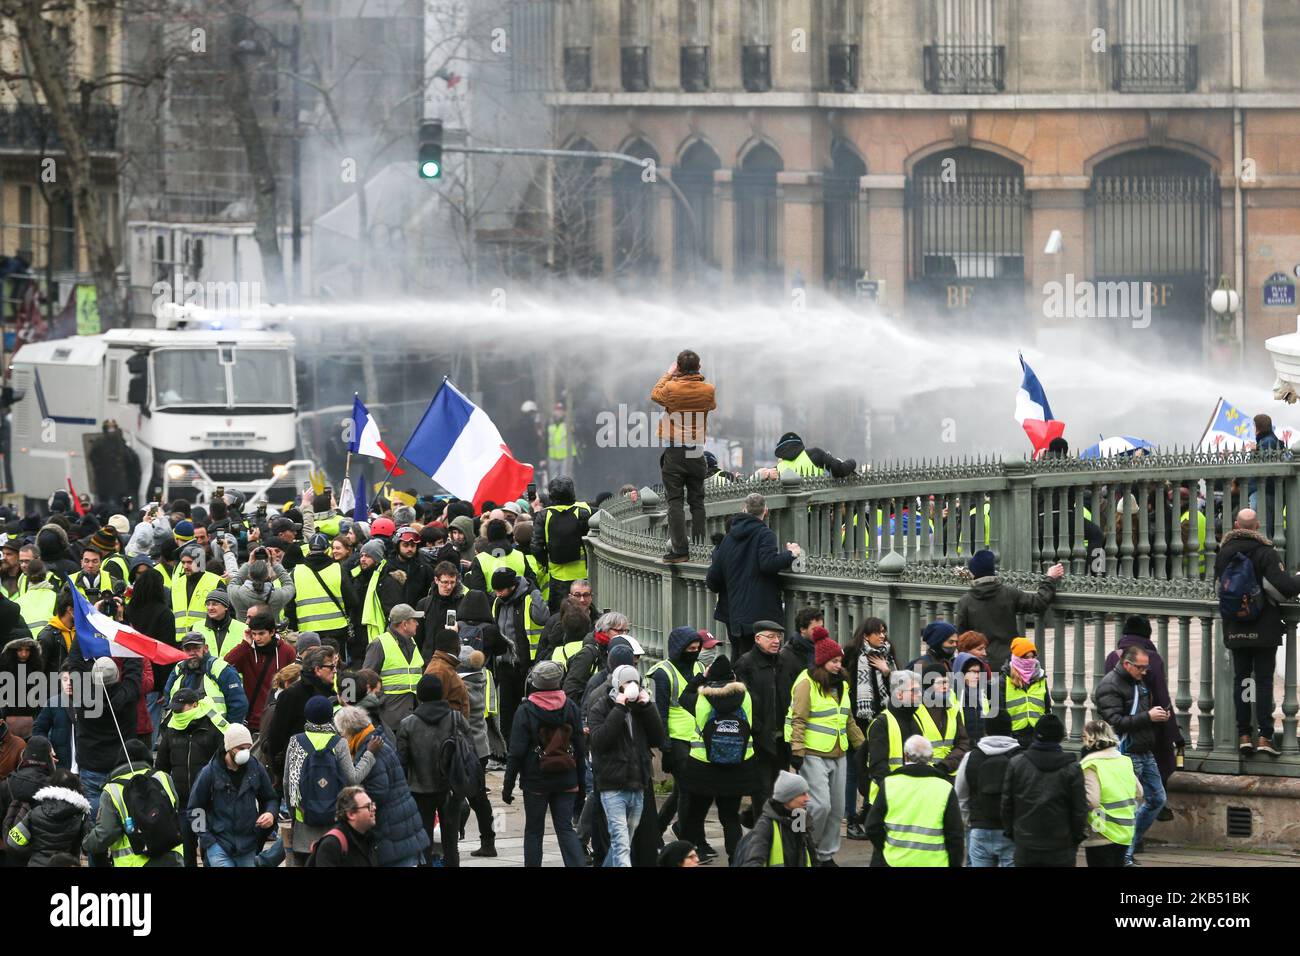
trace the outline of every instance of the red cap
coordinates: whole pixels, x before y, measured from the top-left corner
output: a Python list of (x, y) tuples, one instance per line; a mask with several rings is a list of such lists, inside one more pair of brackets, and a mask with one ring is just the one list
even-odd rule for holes
[(721, 642), (716, 638), (706, 629), (699, 629), (698, 633), (702, 643), (702, 649), (706, 649), (713, 648)]

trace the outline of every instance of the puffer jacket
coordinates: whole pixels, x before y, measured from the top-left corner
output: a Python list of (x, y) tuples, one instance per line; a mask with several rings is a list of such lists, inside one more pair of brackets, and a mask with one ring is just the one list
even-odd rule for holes
[[(384, 741), (384, 746), (376, 755), (375, 763), (365, 781), (365, 789), (374, 801), (378, 809), (376, 825), (372, 832), (379, 866), (391, 866), (403, 861), (418, 859), (429, 846), (429, 836), (423, 825), (419, 811), (406, 780), (398, 754), (379, 730), (374, 730), (359, 742), (356, 752), (360, 752), (376, 734)], [(418, 719), (413, 713), (405, 719)]]
[(482, 652), (466, 646), (461, 648), (460, 657), (461, 664), (457, 672), (463, 683), (469, 698), (470, 711), (468, 721), (476, 752), (480, 758), (489, 757), (490, 751), (486, 715), (488, 674), (484, 671), (485, 658)]
[(403, 719), (397, 729), (396, 736), (397, 753), (410, 790), (414, 793), (428, 794), (448, 790), (448, 782), (442, 763), (443, 746), (458, 732), (469, 733), (465, 720), (456, 721), (453, 715), (453, 708), (444, 700), (420, 702), (413, 712)]
[(1120, 738), (1123, 751), (1128, 754), (1137, 755), (1153, 753), (1156, 743), (1155, 725), (1148, 714), (1154, 702), (1144, 682), (1134, 682), (1121, 665), (1105, 676), (1094, 690), (1093, 705), (1098, 716), (1110, 724)]
[[(4, 709), (6, 717), (23, 717), (34, 718), (44, 701), (27, 693), (29, 675), (41, 675), (47, 670), (43, 663), (42, 647), (28, 634), (8, 641), (0, 652), (0, 680), (5, 680), (17, 691), (23, 691), (14, 695), (14, 703)], [(17, 656), (20, 648), (28, 649), (29, 655), (27, 662), (19, 662)], [(27, 706), (16, 706), (20, 699)]]
[(32, 803), (37, 792), (48, 784), (52, 769), (49, 765), (35, 761), (22, 759), (13, 773), (0, 782), (0, 820), (4, 819), (13, 803)]
[[(673, 769), (675, 779), (680, 779), (683, 790), (713, 797), (740, 797), (754, 793), (758, 784), (757, 761), (751, 758), (734, 765), (718, 765), (689, 756), (689, 752)], [(745, 683), (738, 681), (705, 684), (699, 687), (698, 699), (708, 703), (719, 718), (743, 719), (742, 708), (747, 692)], [(697, 734), (703, 731), (703, 725), (697, 720)]]
[(667, 736), (658, 712), (652, 703), (616, 704), (608, 691), (592, 703), (589, 714), (590, 740), (596, 787), (601, 791), (643, 791), (652, 779), (651, 747), (663, 749), (666, 744)]
[(996, 575), (973, 579), (969, 591), (959, 599), (955, 623), (958, 633), (974, 630), (984, 634), (989, 640), (987, 659), (991, 669), (995, 672), (1010, 658), (1010, 641), (1019, 636), (1017, 615), (1021, 613), (1038, 615), (1043, 613), (1054, 599), (1058, 582), (1044, 576), (1036, 592), (1026, 592), (1004, 582)]
[(1067, 850), (1083, 842), (1089, 834), (1085, 793), (1081, 767), (1074, 756), (1061, 750), (1059, 746), (1048, 747), (1037, 743), (1011, 759), (1003, 786), (1001, 814), (1005, 835), (1014, 840), (1017, 849), (1048, 852)]
[(11, 834), (6, 834), (7, 848), (15, 862), (26, 860), (29, 867), (46, 867), (54, 853), (67, 853), (79, 858), (83, 841), (92, 828), (89, 803), (83, 795), (67, 788), (46, 786), (33, 793), (34, 804), (21, 826), (26, 830), (26, 845), (18, 845)]
[(186, 714), (172, 713), (164, 723), (159, 735), (155, 767), (170, 774), (180, 799), (186, 800), (198, 776), (217, 753), (224, 752), (223, 732), (215, 723), (211, 701), (205, 697), (199, 703), (204, 709), (202, 715), (185, 720)]
[[(729, 532), (714, 552), (706, 578), (707, 585), (713, 592), (726, 595), (726, 619), (730, 633), (753, 633), (753, 622), (760, 620), (785, 620), (779, 574), (789, 569), (795, 558), (791, 551), (780, 549), (775, 533), (760, 519), (745, 512), (735, 517)], [(715, 607), (714, 619), (724, 620)]]
[(1300, 595), (1300, 577), (1287, 573), (1271, 541), (1258, 531), (1234, 529), (1224, 534), (1215, 561), (1215, 579), (1219, 581), (1230, 559), (1239, 552), (1245, 552), (1254, 566), (1257, 580), (1266, 591), (1263, 611), (1258, 619), (1252, 622), (1223, 621), (1224, 644), (1229, 648), (1275, 648), (1281, 646), (1284, 632), (1281, 610), (1276, 600), (1277, 596), (1289, 599)]

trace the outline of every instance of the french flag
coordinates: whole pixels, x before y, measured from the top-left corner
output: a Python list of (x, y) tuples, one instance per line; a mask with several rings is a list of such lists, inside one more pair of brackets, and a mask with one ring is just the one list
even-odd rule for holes
[(458, 498), (472, 500), (476, 509), (485, 501), (503, 502), (517, 498), (524, 492), (533, 475), (533, 466), (516, 461), (503, 441), (499, 431), (484, 411), (476, 405), (445, 378), (399, 457), (416, 467)]
[(350, 453), (384, 460), (386, 469), (390, 469), (393, 475), (403, 475), (404, 471), (396, 466), (397, 458), (382, 440), (377, 422), (354, 392), (354, 404), (352, 414), (352, 441), (349, 445)]
[(105, 657), (133, 657), (144, 658), (156, 664), (169, 665), (186, 659), (186, 655), (176, 647), (158, 641), (140, 633), (98, 611), (88, 601), (76, 588), (71, 588), (74, 605), (75, 632), (83, 657), (90, 659)]
[(1054, 419), (1046, 395), (1036, 375), (1020, 354), (1019, 358), (1023, 373), (1023, 379), (1016, 398), (1015, 418), (1025, 431), (1034, 449), (1034, 458), (1039, 457), (1052, 440), (1063, 435), (1065, 423)]

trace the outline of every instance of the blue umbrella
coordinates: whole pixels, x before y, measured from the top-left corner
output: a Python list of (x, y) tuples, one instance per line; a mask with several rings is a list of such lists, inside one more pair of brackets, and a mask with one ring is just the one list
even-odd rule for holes
[(1097, 443), (1081, 451), (1079, 455), (1079, 459), (1094, 459), (1121, 455), (1129, 456), (1142, 449), (1154, 449), (1153, 445), (1145, 440), (1129, 436), (1116, 436), (1108, 438), (1103, 438)]

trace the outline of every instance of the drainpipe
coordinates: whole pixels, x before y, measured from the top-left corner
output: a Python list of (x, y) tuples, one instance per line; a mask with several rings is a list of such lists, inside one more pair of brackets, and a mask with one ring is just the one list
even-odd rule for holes
[(1244, 155), (1243, 116), (1239, 101), (1242, 88), (1241, 25), (1241, 0), (1231, 0), (1231, 58), (1233, 101), (1234, 201), (1234, 288), (1239, 292), (1241, 305), (1236, 317), (1236, 334), (1239, 357), (1239, 363), (1244, 362), (1244, 314), (1249, 297), (1245, 285), (1245, 263), (1244, 246), (1245, 212), (1243, 204), (1243, 192), (1240, 180)]

